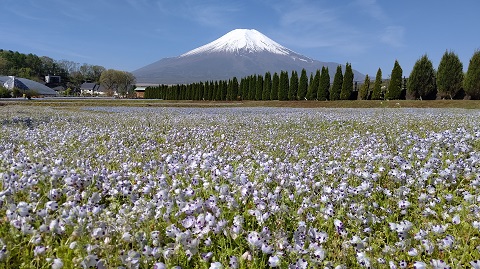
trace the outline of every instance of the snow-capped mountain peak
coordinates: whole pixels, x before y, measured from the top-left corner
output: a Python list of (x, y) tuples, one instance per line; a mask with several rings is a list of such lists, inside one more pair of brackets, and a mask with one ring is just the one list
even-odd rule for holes
[(216, 40), (212, 42), (181, 55), (180, 57), (188, 56), (205, 53), (221, 52), (238, 53), (242, 53), (267, 52), (284, 55), (288, 55), (294, 53), (294, 52), (286, 48), (254, 29), (235, 29)]

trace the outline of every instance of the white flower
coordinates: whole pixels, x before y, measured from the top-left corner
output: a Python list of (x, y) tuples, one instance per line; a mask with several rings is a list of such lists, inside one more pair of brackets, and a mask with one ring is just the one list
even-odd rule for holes
[(223, 269), (223, 265), (219, 262), (213, 262), (212, 264), (211, 262), (210, 269)]
[(414, 265), (413, 265), (415, 269), (425, 269), (427, 268), (427, 264), (421, 261), (415, 261)]
[(431, 264), (433, 267), (433, 269), (448, 269), (452, 267), (448, 266), (446, 262), (442, 260), (434, 259), (431, 260)]
[(275, 255), (276, 256), (270, 256), (268, 260), (270, 268), (271, 267), (276, 267), (280, 266), (280, 261), (279, 257)]
[(471, 261), (470, 264), (471, 265), (473, 269), (480, 269), (480, 260), (473, 260), (475, 261)]
[(64, 264), (63, 263), (61, 259), (57, 258), (56, 258), (53, 260), (52, 269), (58, 269), (62, 268)]

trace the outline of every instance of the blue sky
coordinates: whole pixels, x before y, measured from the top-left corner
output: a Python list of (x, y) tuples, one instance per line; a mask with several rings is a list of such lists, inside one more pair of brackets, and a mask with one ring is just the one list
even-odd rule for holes
[(406, 76), (410, 73), (416, 60), (426, 53), (436, 69), (445, 50), (451, 50), (458, 54), (466, 70), (472, 54), (480, 47), (479, 17), (480, 1), (476, 0), (448, 1), (444, 0), (407, 0), (403, 1), (375, 0), (328, 1), (316, 0), (243, 0), (239, 1), (219, 0), (200, 1), (196, 0), (81, 0), (0, 0), (2, 5), (0, 17), (0, 48), (50, 57), (56, 60), (66, 60), (97, 65), (120, 70), (132, 71), (163, 58), (177, 56), (214, 40), (234, 29), (241, 28), (256, 29), (282, 45), (299, 53), (317, 60), (343, 63), (350, 62), (353, 68), (374, 77), (380, 67), (385, 78), (390, 74), (395, 60), (398, 60)]

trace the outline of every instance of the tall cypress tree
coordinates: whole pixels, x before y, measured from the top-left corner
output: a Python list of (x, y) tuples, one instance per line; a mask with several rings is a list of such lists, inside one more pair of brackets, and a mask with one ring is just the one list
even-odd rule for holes
[(297, 100), (298, 84), (298, 74), (294, 69), (291, 74), (289, 89), (288, 94), (288, 100)]
[(382, 99), (382, 93), (381, 89), (382, 83), (382, 72), (380, 68), (377, 71), (376, 77), (373, 88), (371, 99), (374, 100), (378, 100)]
[(367, 100), (370, 88), (370, 79), (368, 75), (368, 73), (365, 77), (365, 79), (363, 85), (360, 87), (358, 95), (358, 99), (361, 100)]
[(258, 75), (257, 77), (256, 88), (255, 96), (255, 100), (260, 100), (262, 99), (263, 91), (263, 86), (264, 82), (263, 81), (263, 77), (262, 75)]
[(284, 71), (281, 71), (280, 76), (279, 86), (278, 95), (278, 100), (283, 101), (289, 100), (288, 99), (289, 85), (289, 81), (288, 72)]
[(275, 72), (272, 79), (272, 87), (271, 89), (270, 100), (278, 100), (279, 81), (279, 75)]
[(255, 99), (256, 85), (257, 80), (256, 75), (251, 75), (249, 79), (250, 79), (249, 84), (249, 91), (248, 100), (253, 100)]
[(473, 55), (470, 60), (467, 72), (465, 76), (464, 85), (465, 92), (473, 99), (480, 99), (480, 50), (477, 50)]
[(316, 90), (318, 87), (318, 83), (315, 82), (315, 79), (312, 72), (310, 75), (310, 76), (307, 93), (306, 95), (306, 99), (309, 100), (314, 100), (316, 97)]
[(317, 92), (317, 100), (322, 101), (324, 101), (329, 100), (330, 90), (330, 78), (329, 71), (328, 67), (323, 66), (321, 72), (318, 69), (315, 77), (319, 77), (319, 84)]
[(453, 99), (463, 86), (464, 73), (463, 72), (463, 65), (458, 56), (454, 52), (450, 52), (446, 51), (443, 56), (439, 64), (437, 73), (436, 82), (439, 95), (443, 98), (445, 97)]
[(385, 99), (389, 100), (400, 99), (402, 94), (402, 80), (403, 72), (397, 60), (396, 60), (393, 67), (389, 84), (385, 97)]
[(410, 96), (415, 98), (426, 99), (435, 99), (436, 95), (435, 73), (432, 62), (428, 59), (427, 55), (423, 55), (419, 60), (417, 60), (410, 74), (407, 84), (407, 90)]
[(308, 78), (305, 69), (302, 69), (299, 82), (298, 91), (298, 99), (301, 100), (305, 100), (308, 88)]
[(336, 71), (334, 78), (333, 84), (330, 93), (330, 100), (334, 101), (340, 99), (340, 95), (343, 83), (343, 77), (341, 65), (338, 65)]
[(264, 84), (262, 96), (262, 100), (270, 100), (271, 91), (272, 85), (271, 76), (270, 72), (266, 72), (264, 82)]
[(237, 78), (234, 76), (232, 80), (232, 100), (237, 100), (239, 95), (239, 86)]
[(344, 75), (340, 97), (341, 100), (348, 100), (351, 98), (353, 91), (353, 80), (354, 76), (352, 68), (350, 63), (346, 63), (345, 73)]

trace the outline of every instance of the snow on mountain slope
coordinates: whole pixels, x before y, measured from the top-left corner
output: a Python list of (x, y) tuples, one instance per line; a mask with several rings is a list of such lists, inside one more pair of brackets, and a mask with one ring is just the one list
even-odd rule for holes
[(238, 53), (245, 53), (268, 52), (283, 55), (297, 54), (292, 51), (275, 42), (255, 29), (235, 29), (216, 40), (212, 42), (181, 55), (180, 57), (190, 56), (198, 54), (219, 52)]

